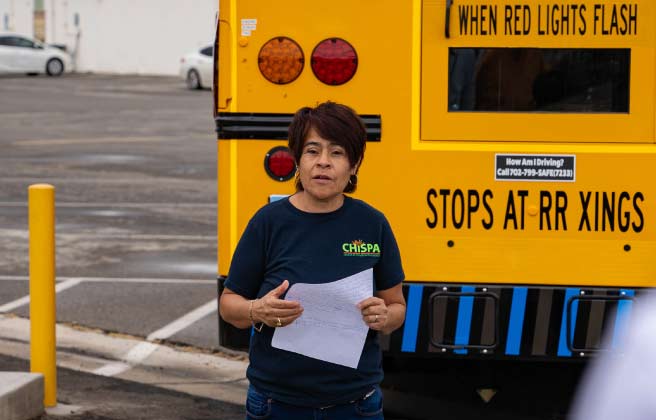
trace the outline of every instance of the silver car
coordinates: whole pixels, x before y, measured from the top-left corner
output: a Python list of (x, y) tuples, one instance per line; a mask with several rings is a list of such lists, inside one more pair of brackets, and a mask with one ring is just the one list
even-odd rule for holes
[(49, 46), (38, 41), (21, 35), (6, 33), (0, 33), (0, 73), (16, 73), (35, 74), (44, 73), (50, 76), (59, 76), (71, 68), (71, 60), (69, 55), (59, 48)]

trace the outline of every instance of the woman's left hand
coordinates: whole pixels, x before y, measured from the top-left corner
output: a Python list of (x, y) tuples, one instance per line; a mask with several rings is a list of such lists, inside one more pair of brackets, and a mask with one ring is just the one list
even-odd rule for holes
[(389, 313), (388, 307), (383, 299), (376, 297), (371, 297), (362, 301), (357, 305), (361, 312), (365, 323), (373, 330), (382, 330), (385, 326), (387, 322)]

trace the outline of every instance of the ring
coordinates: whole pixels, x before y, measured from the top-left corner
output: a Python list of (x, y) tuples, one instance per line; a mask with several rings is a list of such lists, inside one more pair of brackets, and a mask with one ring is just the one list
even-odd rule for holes
[(377, 313), (375, 316), (374, 322), (377, 322), (378, 321), (378, 317), (379, 317)]
[(282, 323), (279, 317), (278, 316), (277, 321), (276, 327), (281, 327), (282, 325)]

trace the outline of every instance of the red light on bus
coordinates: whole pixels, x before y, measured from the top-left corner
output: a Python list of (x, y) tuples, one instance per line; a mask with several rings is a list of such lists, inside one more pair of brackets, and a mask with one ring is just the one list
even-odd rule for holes
[(270, 40), (262, 46), (258, 55), (258, 62), (259, 70), (266, 79), (275, 84), (286, 84), (295, 80), (302, 72), (304, 65), (304, 55), (299, 45), (292, 39), (285, 37), (278, 37)]
[(273, 179), (280, 181), (286, 181), (292, 178), (294, 175), (296, 167), (295, 161), (292, 153), (289, 148), (282, 146), (277, 146), (272, 149), (266, 154), (264, 164), (267, 174)]
[(311, 66), (315, 75), (321, 82), (331, 85), (341, 85), (349, 81), (354, 75), (357, 69), (358, 63), (358, 58), (355, 49), (345, 40), (338, 38), (331, 38), (323, 41), (318, 44), (313, 51), (311, 57)]

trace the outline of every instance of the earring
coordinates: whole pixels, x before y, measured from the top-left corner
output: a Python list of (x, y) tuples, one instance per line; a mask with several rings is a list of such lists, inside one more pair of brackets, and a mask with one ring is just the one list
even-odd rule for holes
[(348, 182), (349, 184), (354, 186), (357, 185), (358, 180), (357, 175), (351, 175)]
[(301, 182), (300, 177), (300, 172), (298, 167), (296, 168), (295, 177), (295, 183), (296, 189), (297, 191), (301, 191), (304, 189)]

